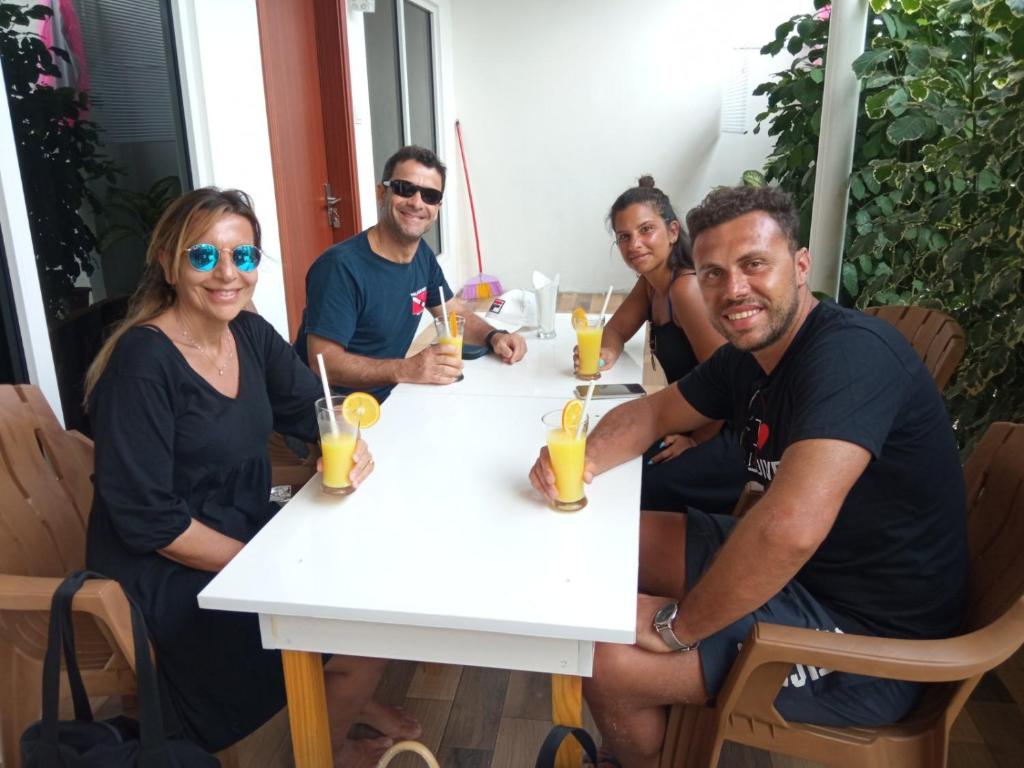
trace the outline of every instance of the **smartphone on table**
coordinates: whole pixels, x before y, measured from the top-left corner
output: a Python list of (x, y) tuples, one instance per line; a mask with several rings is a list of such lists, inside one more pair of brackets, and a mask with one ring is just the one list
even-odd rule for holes
[[(592, 399), (616, 399), (631, 398), (647, 394), (642, 385), (635, 383), (629, 383), (627, 384), (601, 384), (595, 385)], [(575, 393), (578, 398), (584, 399), (589, 385), (580, 385), (575, 387)]]

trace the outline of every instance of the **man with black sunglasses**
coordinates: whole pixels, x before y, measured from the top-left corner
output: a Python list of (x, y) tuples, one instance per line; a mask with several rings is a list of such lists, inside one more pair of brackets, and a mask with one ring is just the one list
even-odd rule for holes
[[(723, 417), (739, 425), (749, 476), (768, 487), (763, 497), (740, 519), (690, 510), (687, 514), (643, 512), (641, 524), (637, 640), (634, 646), (600, 644), (584, 691), (608, 748), (625, 768), (656, 767), (664, 733), (667, 703), (702, 703), (717, 695), (747, 634), (756, 622), (780, 623), (825, 632), (913, 638), (943, 638), (957, 633), (965, 608), (967, 567), (965, 492), (957, 447), (941, 395), (911, 345), (889, 323), (814, 297), (809, 289), (810, 253), (797, 245), (798, 217), (788, 197), (778, 190), (741, 187), (717, 189), (687, 215), (698, 281), (712, 323), (728, 342), (674, 386), (608, 412), (588, 438), (585, 480), (638, 455), (660, 434), (689, 432)], [(775, 707), (786, 720), (827, 725), (882, 725), (900, 720), (918, 701), (923, 686), (796, 664), (775, 699)], [(545, 448), (530, 474), (534, 487), (553, 498), (554, 480)]]
[(436, 317), (441, 314), (441, 295), (443, 291), (448, 313), (465, 317), (464, 341), (488, 347), (506, 363), (516, 363), (527, 351), (523, 336), (494, 329), (453, 296), (434, 254), (422, 237), (436, 221), (444, 193), (446, 170), (433, 151), (420, 147), (407, 145), (386, 161), (382, 181), (377, 187), (378, 223), (361, 233), (326, 250), (311, 267), (307, 275), (307, 304), (295, 345), (299, 356), (317, 370), (316, 355), (323, 354), (330, 382), (338, 394), (364, 389), (383, 401), (397, 383), (450, 384), (461, 375), (462, 361), (431, 346), (411, 357), (405, 357), (425, 310)]

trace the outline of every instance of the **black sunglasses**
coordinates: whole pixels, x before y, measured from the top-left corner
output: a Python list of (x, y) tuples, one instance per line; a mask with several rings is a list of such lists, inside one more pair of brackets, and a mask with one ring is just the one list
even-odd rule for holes
[(437, 205), (441, 203), (443, 196), (443, 192), (433, 188), (419, 186), (408, 181), (399, 179), (392, 179), (382, 182), (383, 186), (390, 188), (398, 196), (404, 198), (412, 198), (418, 191), (424, 204), (433, 205)]
[[(212, 271), (218, 262), (220, 251), (229, 249), (220, 249), (214, 245), (206, 243), (201, 243), (189, 247), (186, 251), (190, 265), (196, 270), (202, 272)], [(261, 250), (253, 245), (239, 245), (230, 250), (234, 265), (240, 272), (251, 272), (257, 268), (263, 255)]]

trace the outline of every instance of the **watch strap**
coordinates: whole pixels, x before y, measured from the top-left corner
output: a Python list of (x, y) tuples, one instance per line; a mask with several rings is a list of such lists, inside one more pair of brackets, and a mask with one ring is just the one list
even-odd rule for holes
[(499, 329), (493, 329), (486, 335), (484, 341), (484, 345), (492, 351), (493, 351), (493, 347), (491, 343), (494, 336), (500, 334), (508, 334), (509, 332), (505, 330)]

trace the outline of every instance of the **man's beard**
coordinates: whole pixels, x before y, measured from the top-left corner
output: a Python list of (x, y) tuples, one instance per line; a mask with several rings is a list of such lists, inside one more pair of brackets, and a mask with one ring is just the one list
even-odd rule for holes
[(794, 287), (790, 300), (784, 307), (769, 305), (763, 308), (767, 311), (769, 321), (767, 331), (763, 338), (756, 340), (749, 340), (744, 345), (743, 340), (747, 338), (746, 334), (737, 334), (720, 316), (716, 316), (713, 323), (718, 331), (736, 348), (746, 352), (758, 352), (771, 346), (777, 342), (790, 331), (799, 308), (798, 290)]

